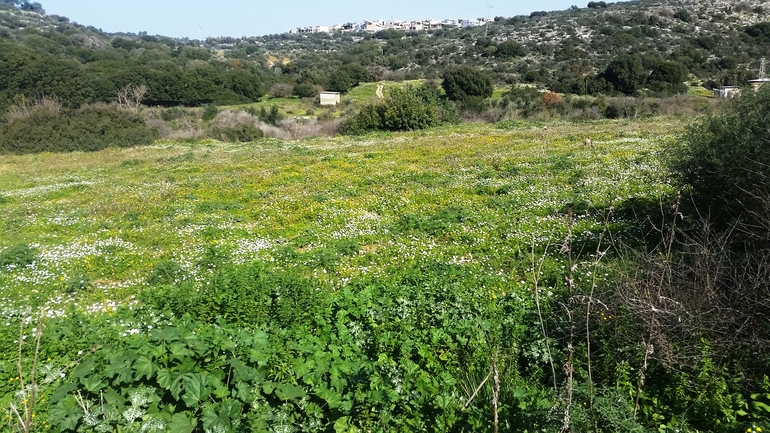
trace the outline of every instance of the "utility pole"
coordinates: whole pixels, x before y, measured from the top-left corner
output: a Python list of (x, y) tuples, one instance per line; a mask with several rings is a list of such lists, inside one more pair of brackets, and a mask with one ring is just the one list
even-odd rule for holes
[(765, 57), (762, 57), (760, 63), (759, 75), (759, 79), (762, 80), (766, 79), (766, 61)]
[(490, 17), (490, 13), (493, 6), (487, 4), (488, 9), (488, 13), (486, 25), (485, 38), (488, 36), (488, 32)]

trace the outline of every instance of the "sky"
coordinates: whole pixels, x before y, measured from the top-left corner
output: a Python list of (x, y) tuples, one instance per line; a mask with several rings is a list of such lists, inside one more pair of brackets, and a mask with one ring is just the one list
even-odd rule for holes
[[(329, 25), (368, 20), (402, 20), (460, 18), (477, 18), (487, 16), (509, 16), (528, 14), (534, 11), (564, 10), (575, 4), (575, 0), (509, 1), (501, 4), (491, 0), (473, 3), (466, 0), (433, 0), (417, 2), (406, 0), (367, 1), (355, 0), (318, 1), (314, 0), (279, 0), (265, 1), (207, 0), (39, 0), (48, 15), (54, 14), (67, 17), (80, 24), (93, 26), (107, 32), (126, 32), (137, 33), (145, 31), (149, 34), (192, 39), (220, 36), (257, 36), (282, 33), (299, 26)], [(586, 8), (587, 0), (577, 5)]]

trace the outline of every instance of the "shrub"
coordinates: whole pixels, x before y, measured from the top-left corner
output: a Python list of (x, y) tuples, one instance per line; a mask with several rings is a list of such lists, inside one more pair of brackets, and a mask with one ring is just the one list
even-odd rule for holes
[(312, 85), (308, 83), (301, 83), (294, 86), (292, 91), (294, 96), (301, 98), (312, 98), (318, 96), (318, 90)]
[(78, 272), (70, 277), (65, 283), (65, 290), (70, 293), (73, 293), (78, 291), (85, 290), (91, 287), (91, 279), (86, 273)]
[(489, 108), (489, 104), (485, 98), (478, 96), (467, 96), (457, 103), (461, 111), (465, 112), (468, 111), (475, 113), (483, 113)]
[(486, 98), (492, 96), (493, 90), (492, 82), (491, 78), (481, 71), (469, 66), (461, 66), (448, 70), (443, 77), (442, 85), (448, 98), (453, 101), (462, 100), (469, 96), (476, 96)]
[(684, 22), (689, 22), (691, 19), (691, 14), (687, 10), (681, 9), (674, 13), (674, 18), (676, 18)]
[(276, 83), (269, 89), (268, 94), (273, 98), (291, 98), (293, 91), (293, 85), (286, 83)]
[(264, 137), (263, 131), (253, 125), (247, 124), (241, 124), (231, 127), (215, 127), (210, 129), (208, 135), (212, 138), (232, 142), (249, 142), (258, 140)]
[(150, 144), (160, 137), (158, 131), (150, 127), (139, 114), (112, 106), (95, 105), (76, 110), (63, 109), (59, 111), (53, 111), (42, 108), (31, 110), (28, 115), (12, 119), (0, 129), (0, 154), (7, 153), (21, 154), (41, 152), (94, 151), (112, 146), (127, 147)]
[(184, 275), (181, 265), (174, 261), (162, 261), (154, 265), (146, 281), (148, 285), (153, 286), (172, 284), (183, 279)]
[(213, 104), (210, 104), (205, 107), (202, 115), (202, 119), (205, 121), (209, 121), (215, 118), (219, 112), (217, 106)]
[(770, 115), (770, 87), (766, 86), (756, 93), (746, 92), (734, 100), (721, 113), (708, 116), (688, 128), (681, 140), (672, 149), (672, 169), (677, 175), (682, 185), (690, 186), (694, 204), (698, 207), (701, 213), (709, 213), (714, 221), (723, 228), (740, 219), (768, 231), (764, 215), (770, 196), (770, 177), (767, 170), (770, 165), (770, 149), (767, 145), (769, 138), (766, 120)]
[(410, 86), (400, 89), (396, 89), (390, 92), (382, 101), (365, 106), (359, 113), (349, 119), (342, 127), (343, 133), (355, 135), (378, 130), (388, 130), (392, 131), (415, 130), (437, 125), (442, 122), (457, 122), (459, 118), (454, 107), (449, 101), (442, 99), (437, 90), (424, 86)]
[(25, 266), (34, 262), (37, 257), (36, 251), (25, 244), (17, 244), (6, 249), (0, 252), (0, 266)]
[(495, 49), (495, 57), (504, 58), (510, 58), (521, 57), (526, 55), (526, 50), (523, 45), (517, 42), (513, 41), (506, 41), (498, 45)]
[(562, 98), (560, 94), (553, 92), (550, 92), (543, 94), (542, 98), (543, 102), (546, 106), (550, 106), (562, 101)]

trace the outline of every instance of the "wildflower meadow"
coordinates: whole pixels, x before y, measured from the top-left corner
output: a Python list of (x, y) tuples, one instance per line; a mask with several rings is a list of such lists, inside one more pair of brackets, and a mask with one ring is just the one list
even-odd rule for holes
[[(770, 385), (743, 394), (725, 378), (726, 365), (700, 366), (700, 371), (714, 371), (714, 382), (690, 383), (687, 375), (651, 367), (643, 344), (618, 337), (633, 328), (627, 311), (616, 309), (600, 297), (623, 282), (636, 251), (651, 251), (671, 210), (668, 204), (677, 193), (663, 162), (665, 145), (684, 129), (685, 118), (577, 122), (503, 122), (493, 125), (462, 124), (413, 132), (296, 140), (263, 139), (249, 143), (159, 141), (151, 146), (68, 153), (4, 156), (0, 161), (0, 306), (0, 399), (8, 419), (3, 431), (338, 431), (556, 431), (568, 422), (579, 431), (706, 431), (711, 421), (715, 431), (761, 431), (764, 405), (770, 404)], [(685, 394), (690, 408), (675, 407), (673, 391)], [(720, 397), (720, 403), (704, 397), (704, 391)], [(579, 310), (581, 326), (572, 322)]]

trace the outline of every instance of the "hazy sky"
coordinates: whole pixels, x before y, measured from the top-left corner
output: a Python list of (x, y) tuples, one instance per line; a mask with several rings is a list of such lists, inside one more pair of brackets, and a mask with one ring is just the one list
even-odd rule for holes
[(403, 0), (367, 1), (346, 0), (328, 1), (306, 0), (241, 1), (231, 0), (130, 0), (38, 0), (47, 13), (65, 16), (81, 24), (94, 26), (108, 32), (138, 32), (145, 31), (152, 35), (192, 38), (214, 36), (257, 36), (284, 32), (297, 26), (324, 25), (380, 19), (396, 19), (407, 20), (433, 18), (476, 18), (486, 16), (511, 16), (530, 13), (537, 10), (564, 10), (575, 4), (585, 8), (588, 0), (577, 3), (573, 0), (510, 1), (503, 3), (492, 1), (471, 2), (458, 0), (431, 0), (419, 2)]

